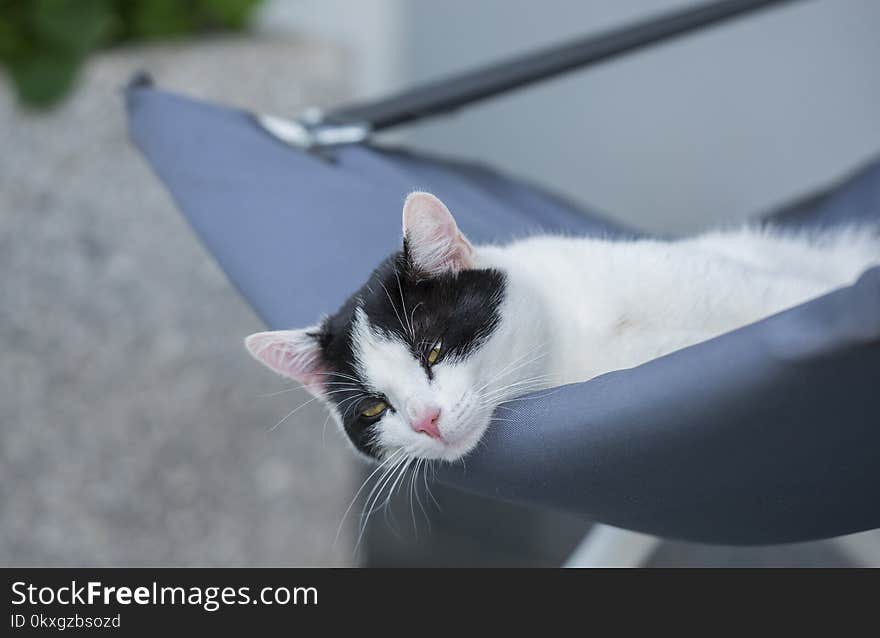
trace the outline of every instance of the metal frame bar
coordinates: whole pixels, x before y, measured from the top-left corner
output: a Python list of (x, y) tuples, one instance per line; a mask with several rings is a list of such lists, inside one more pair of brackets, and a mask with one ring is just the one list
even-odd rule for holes
[(460, 74), (377, 100), (338, 107), (323, 114), (321, 120), (325, 125), (352, 124), (370, 131), (377, 131), (448, 112), (506, 92), (552, 78), (569, 71), (593, 65), (713, 25), (759, 10), (787, 3), (794, 0), (722, 0), (651, 18), (597, 35), (593, 35)]
[(598, 524), (591, 528), (566, 561), (564, 568), (643, 567), (650, 559), (655, 550), (662, 543), (661, 538), (601, 524)]

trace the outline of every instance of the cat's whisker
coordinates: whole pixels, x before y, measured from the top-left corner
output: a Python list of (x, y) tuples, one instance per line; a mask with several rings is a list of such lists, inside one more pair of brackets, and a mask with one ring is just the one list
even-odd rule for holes
[[(546, 345), (542, 343), (536, 346), (524, 354), (518, 357), (508, 364), (498, 372), (493, 375), (490, 379), (475, 391), (478, 393), (505, 376), (512, 374), (522, 368), (533, 363), (546, 356), (548, 353), (544, 352), (534, 357), (523, 363), (519, 363), (524, 359), (532, 355), (537, 350)], [(515, 366), (512, 370), (510, 366)]]
[(332, 412), (328, 411), (328, 413), (323, 423), (322, 428), (322, 447), (326, 447), (326, 431), (328, 423), (332, 416)]
[(514, 388), (526, 385), (533, 385), (550, 382), (554, 375), (538, 375), (511, 382), (492, 390), (482, 392), (477, 395), (480, 396), (490, 396), (493, 394), (512, 388)]
[(337, 410), (341, 410), (344, 405), (348, 402), (348, 406), (345, 410), (342, 415), (343, 422), (347, 417), (349, 413), (357, 403), (358, 399), (362, 398), (362, 394), (342, 400), (337, 406)]
[(343, 422), (347, 419), (349, 415), (354, 408), (359, 403), (356, 401), (351, 401), (348, 406), (342, 414), (342, 418)]
[(415, 312), (419, 307), (423, 305), (424, 302), (419, 302), (419, 303), (415, 305), (410, 314), (410, 325), (413, 329), (413, 341), (415, 341), (414, 324), (414, 316)]
[(528, 381), (541, 380), (541, 381), (553, 378), (555, 375), (551, 373), (543, 373), (541, 374), (537, 374), (512, 381), (506, 382), (507, 385), (515, 383), (520, 383)]
[(316, 372), (315, 376), (327, 377), (331, 379), (321, 382), (325, 385), (333, 383), (350, 383), (356, 386), (362, 386), (362, 380), (347, 374), (332, 372)]
[(500, 405), (514, 401), (518, 401), (528, 396), (531, 397), (536, 392), (546, 389), (544, 386), (533, 388), (527, 388), (519, 389), (515, 391), (511, 391), (500, 396), (487, 397), (480, 405), (494, 412)]
[[(545, 351), (525, 361), (521, 361), (534, 352), (534, 348), (531, 352), (514, 361), (513, 364), (518, 364), (511, 369), (507, 369), (502, 373), (495, 376), (489, 383), (493, 383), (522, 369), (523, 368), (532, 364), (547, 356), (550, 353)], [(509, 364), (506, 368), (510, 368)], [(489, 384), (484, 384), (484, 387)]]
[(350, 380), (356, 382), (360, 383), (360, 380), (355, 377), (343, 373), (335, 372), (328, 372), (316, 372), (313, 374), (321, 376), (333, 376), (342, 378)]
[[(397, 281), (398, 287), (402, 308), (404, 318), (408, 317), (401, 281), (400, 280), (399, 274), (395, 269), (395, 277)], [(411, 343), (415, 341), (415, 334), (411, 322), (408, 322), (407, 326), (406, 326)]]
[(341, 394), (348, 393), (354, 396), (368, 396), (364, 389), (359, 387), (343, 387), (341, 388), (334, 388), (333, 391)]
[(428, 475), (428, 471), (430, 470), (432, 474), (432, 482), (436, 477), (436, 471), (434, 463), (434, 460), (428, 459), (425, 464), (425, 469), (423, 475), (423, 480), (426, 492), (428, 496), (434, 504), (438, 511), (442, 511), (439, 503), (434, 496), (429, 484)]
[[(432, 471), (433, 461), (427, 458), (423, 466), (422, 481), (425, 488), (425, 492), (439, 512), (440, 507), (430, 488), (428, 480), (428, 472)], [(425, 512), (425, 516), (429, 531), (431, 528), (431, 519), (426, 507), (422, 507)]]
[[(436, 482), (437, 471), (436, 470), (436, 461), (432, 460), (431, 463), (432, 476), (431, 479), (432, 482)], [(436, 506), (437, 506), (438, 510), (442, 512), (442, 508), (439, 503), (434, 497), (431, 491), (432, 500), (433, 499)]]
[(518, 398), (539, 390), (547, 389), (547, 384), (543, 383), (536, 383), (510, 387), (500, 389), (499, 391), (482, 396), (479, 399), (483, 405), (487, 405), (491, 404), (495, 405), (503, 403), (514, 398)]
[(304, 386), (298, 385), (293, 387), (269, 393), (256, 395), (256, 398), (268, 398), (291, 392), (299, 390), (305, 391)]
[(477, 398), (485, 405), (492, 403), (504, 403), (509, 397), (520, 396), (526, 394), (532, 391), (547, 388), (551, 381), (552, 375), (541, 375), (510, 383), (504, 386), (489, 392), (485, 392), (477, 395)]
[[(374, 504), (374, 511), (381, 511), (383, 516), (384, 523), (396, 538), (400, 539), (400, 533), (397, 527), (397, 521), (394, 510), (388, 506), (388, 502), (392, 494), (391, 490), (393, 486), (394, 478), (389, 485), (389, 489), (388, 496), (380, 506), (378, 497)], [(404, 463), (395, 473), (395, 478), (399, 477), (401, 469), (406, 465)]]
[[(387, 495), (381, 505), (378, 504), (383, 490), (380, 490), (373, 502), (373, 506), (370, 513), (379, 510), (383, 510), (385, 520), (392, 528), (394, 527), (388, 519), (390, 509), (389, 505), (402, 478), (413, 460), (413, 457), (406, 457), (396, 468), (386, 485), (388, 489)], [(366, 520), (363, 528), (366, 529)]]
[(390, 293), (384, 283), (380, 281), (380, 284), (384, 290), (388, 299), (397, 318), (399, 323), (405, 334), (408, 334), (406, 327), (390, 294)]
[(415, 505), (417, 504), (422, 513), (427, 523), (428, 521), (427, 514), (422, 503), (421, 497), (419, 493), (420, 489), (420, 473), (423, 473), (426, 462), (426, 458), (420, 458), (417, 463), (412, 479), (412, 493), (416, 502), (413, 504), (411, 499), (411, 504), (413, 511), (413, 515), (415, 518)]
[(403, 452), (402, 448), (393, 452), (380, 463), (373, 470), (364, 480), (359, 487), (345, 511), (340, 522), (335, 536), (334, 543), (338, 542), (339, 537), (346, 518), (360, 495), (367, 485), (370, 480), (385, 466)]
[[(266, 431), (268, 432), (272, 432), (278, 428), (283, 423), (306, 406), (325, 397), (319, 396), (315, 396), (302, 403), (292, 410), (273, 426)], [(351, 392), (348, 390), (338, 390), (325, 393), (325, 395), (330, 395), (339, 392)]]
[(540, 393), (533, 396), (525, 397), (527, 396), (519, 396), (503, 400), (504, 403), (508, 403), (520, 401), (527, 399), (543, 398), (551, 395), (559, 391), (561, 389), (557, 387), (552, 387), (548, 388), (544, 388)]
[(420, 470), (423, 474), (426, 470), (426, 458), (419, 458), (416, 464), (412, 477), (410, 491), (410, 502), (414, 528), (416, 532), (418, 531), (415, 512), (415, 506), (413, 502), (413, 498), (421, 511), (428, 527), (428, 533), (431, 532), (430, 520), (421, 499), (419, 492), (419, 476)]
[(313, 397), (292, 410), (284, 417), (268, 430), (267, 432), (272, 432), (288, 419), (295, 414), (301, 409), (317, 400), (320, 397)]
[(327, 389), (334, 390), (340, 390), (359, 393), (363, 394), (365, 389), (361, 386), (349, 385), (335, 385), (330, 387)]
[(395, 494), (401, 490), (405, 484), (405, 478), (407, 473), (413, 466), (417, 459), (416, 457), (410, 457), (410, 458), (399, 473), (394, 483), (389, 490), (388, 496), (386, 498), (381, 507), (386, 513), (386, 521), (387, 519), (387, 514), (391, 509), (390, 504)]
[(370, 517), (374, 511), (373, 506), (391, 477), (393, 477), (396, 469), (408, 458), (405, 455), (400, 457), (384, 470), (379, 479), (378, 479), (365, 500), (365, 505), (362, 511), (360, 519), (359, 529), (354, 549), (356, 554), (364, 534)]
[(408, 494), (414, 533), (417, 537), (418, 530), (415, 518), (415, 510), (413, 488), (414, 479), (418, 469), (419, 459), (416, 459), (410, 474)]
[(366, 394), (362, 390), (358, 389), (344, 388), (339, 389), (334, 389), (328, 392), (323, 392), (323, 395), (330, 395), (342, 393), (349, 393), (356, 392), (363, 395)]
[(409, 458), (405, 454), (400, 457), (390, 466), (386, 470), (377, 481), (367, 497), (364, 508), (361, 515), (361, 523), (356, 546), (356, 550), (364, 533), (370, 517), (377, 508), (376, 506), (386, 486), (390, 485), (396, 475), (397, 472)]
[[(297, 386), (265, 394), (257, 395), (257, 398), (269, 398), (283, 394), (296, 391), (308, 391), (304, 385), (298, 385)], [(349, 384), (352, 390), (353, 389), (361, 390), (360, 386), (353, 384)], [(325, 386), (336, 385), (343, 385), (341, 382), (339, 383), (324, 383)]]
[(394, 482), (390, 488), (387, 496), (381, 507), (386, 509), (391, 500), (394, 496), (397, 488), (407, 471), (415, 460), (415, 457), (409, 457), (406, 462), (398, 473)]
[(487, 381), (482, 385), (474, 390), (475, 394), (480, 392), (489, 386), (501, 377), (507, 374), (507, 370), (510, 366), (515, 364), (524, 357), (519, 357), (512, 362), (510, 362), (500, 370), (493, 373)]

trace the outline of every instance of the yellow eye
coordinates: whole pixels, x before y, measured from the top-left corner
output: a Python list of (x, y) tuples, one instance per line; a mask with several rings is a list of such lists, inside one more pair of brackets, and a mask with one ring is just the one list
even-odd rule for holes
[(427, 357), (427, 363), (432, 366), (437, 360), (441, 352), (442, 343), (438, 341), (429, 353)]
[(373, 418), (379, 416), (387, 410), (388, 406), (386, 402), (382, 401), (378, 401), (369, 406), (361, 412), (361, 416), (367, 418)]

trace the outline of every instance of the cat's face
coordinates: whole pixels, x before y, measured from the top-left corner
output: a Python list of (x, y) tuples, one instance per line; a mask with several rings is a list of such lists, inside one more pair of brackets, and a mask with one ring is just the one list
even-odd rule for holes
[(506, 277), (498, 270), (477, 268), (473, 249), (442, 202), (428, 193), (414, 193), (405, 201), (403, 219), (404, 241), (402, 250), (383, 261), (360, 290), (350, 298), (336, 314), (307, 329), (258, 333), (247, 338), (246, 345), (256, 358), (274, 370), (300, 382), (327, 405), (356, 449), (377, 459), (397, 450), (410, 457), (455, 460), (472, 450), (485, 432), (496, 403), (487, 400), (498, 372), (497, 346), (491, 347), (501, 329)]

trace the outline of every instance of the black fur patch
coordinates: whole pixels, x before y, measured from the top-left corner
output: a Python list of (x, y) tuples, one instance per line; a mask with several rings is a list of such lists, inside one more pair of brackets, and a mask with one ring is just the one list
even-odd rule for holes
[[(352, 330), (356, 307), (361, 306), (373, 327), (397, 336), (411, 347), (413, 354), (423, 362), (426, 375), (431, 375), (426, 358), (434, 344), (442, 340), (441, 359), (452, 358), (464, 359), (490, 336), (500, 321), (500, 305), (504, 297), (505, 278), (502, 272), (492, 269), (470, 270), (431, 277), (426, 277), (412, 266), (405, 244), (403, 249), (386, 259), (372, 274), (366, 284), (346, 301), (336, 313), (324, 321), (318, 338), (323, 354), (323, 364), (329, 373), (327, 391), (334, 392), (327, 397), (339, 408), (345, 430), (357, 449), (376, 458), (378, 451), (373, 441), (373, 423), (361, 419), (360, 412), (377, 397), (368, 393), (353, 361)], [(411, 323), (415, 339), (411, 338), (408, 330)], [(357, 389), (341, 384), (354, 383)]]

